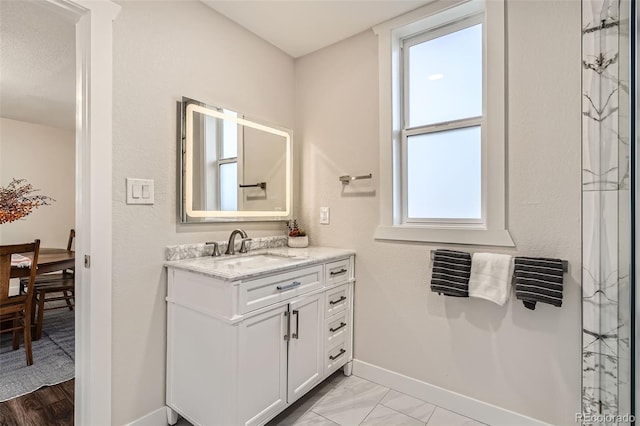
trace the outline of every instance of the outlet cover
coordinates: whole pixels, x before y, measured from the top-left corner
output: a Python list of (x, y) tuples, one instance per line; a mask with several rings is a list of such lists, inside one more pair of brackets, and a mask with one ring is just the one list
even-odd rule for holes
[(320, 224), (329, 224), (330, 222), (330, 208), (328, 207), (320, 207)]

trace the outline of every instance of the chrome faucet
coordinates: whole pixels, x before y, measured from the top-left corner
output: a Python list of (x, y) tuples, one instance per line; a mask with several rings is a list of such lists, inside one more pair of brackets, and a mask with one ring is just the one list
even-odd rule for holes
[(234, 229), (230, 235), (225, 254), (230, 255), (235, 254), (235, 236), (239, 233), (242, 238), (242, 244), (240, 249), (240, 253), (246, 253), (247, 251), (245, 243), (248, 237), (245, 231), (241, 229)]
[(217, 242), (206, 242), (205, 246), (206, 245), (213, 245), (213, 249), (211, 255), (212, 256), (214, 257), (221, 256), (219, 249), (219, 246)]

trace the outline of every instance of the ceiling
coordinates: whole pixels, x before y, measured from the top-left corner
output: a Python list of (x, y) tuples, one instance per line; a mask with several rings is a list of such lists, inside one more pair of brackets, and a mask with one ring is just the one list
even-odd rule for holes
[[(71, 21), (36, 2), (0, 0), (0, 116), (6, 118), (72, 130), (75, 126), (75, 27)], [(377, 24), (426, 4), (429, 0), (232, 0), (200, 0), (207, 5), (295, 58), (302, 56), (357, 34)]]
[(246, 0), (242, 1), (232, 0), (200, 0), (205, 4), (250, 31), (279, 48), (291, 56), (297, 58), (357, 34), (373, 26), (426, 4), (431, 1), (399, 0)]
[(1, 0), (0, 5), (0, 116), (7, 118), (61, 128), (71, 129), (75, 128), (75, 26), (73, 22), (34, 2), (26, 1), (9, 1)]

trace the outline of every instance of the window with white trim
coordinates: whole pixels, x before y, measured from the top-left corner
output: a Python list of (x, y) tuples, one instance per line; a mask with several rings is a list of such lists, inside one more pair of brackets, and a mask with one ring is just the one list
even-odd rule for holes
[(381, 193), (381, 222), (374, 237), (381, 239), (487, 245), (514, 246), (506, 227), (505, 202), (505, 136), (504, 2), (472, 0), (452, 2), (436, 2), (374, 28), (379, 38)]
[(482, 223), (482, 156), (481, 141), (483, 119), (482, 38), (482, 15), (476, 15), (402, 40), (403, 89), (402, 130), (403, 223)]

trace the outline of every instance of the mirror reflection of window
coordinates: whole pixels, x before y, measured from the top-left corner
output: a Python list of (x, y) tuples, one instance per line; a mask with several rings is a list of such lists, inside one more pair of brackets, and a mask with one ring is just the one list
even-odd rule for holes
[[(223, 128), (223, 135), (222, 154), (222, 158), (237, 158), (238, 134), (238, 126), (235, 122), (221, 120)], [(236, 117), (239, 115), (232, 111), (228, 110), (223, 110), (224, 114)]]
[(220, 199), (221, 205), (219, 210), (226, 211), (236, 211), (237, 209), (238, 194), (237, 167), (237, 162), (233, 162), (229, 163), (224, 163), (220, 165)]
[(208, 116), (204, 116), (205, 120), (205, 126), (204, 141), (205, 151), (204, 156), (206, 167), (206, 174), (204, 178), (205, 183), (210, 181), (211, 185), (206, 185), (205, 210), (219, 210), (217, 189), (219, 180), (218, 173), (218, 151), (216, 134), (217, 130), (217, 124), (220, 120), (214, 117)]
[[(239, 140), (238, 124), (211, 116), (199, 114), (204, 120), (204, 133), (203, 137), (205, 150), (204, 155), (206, 173), (203, 179), (210, 184), (204, 186), (205, 210), (232, 211), (238, 210), (237, 148)], [(224, 114), (236, 116), (238, 114), (228, 110), (223, 110)]]

